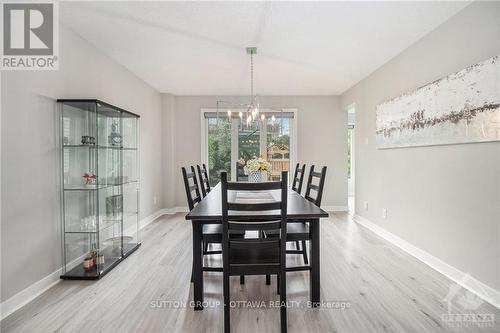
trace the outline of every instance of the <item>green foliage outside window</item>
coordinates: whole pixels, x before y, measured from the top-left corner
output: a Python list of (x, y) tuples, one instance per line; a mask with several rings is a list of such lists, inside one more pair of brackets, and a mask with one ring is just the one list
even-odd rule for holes
[(228, 174), (228, 179), (231, 179), (231, 124), (228, 119), (220, 118), (218, 127), (216, 118), (210, 118), (208, 121), (208, 164), (210, 185), (215, 186), (220, 180), (220, 173), (225, 170)]
[(290, 124), (289, 123), (289, 119), (283, 119), (284, 128), (282, 132), (281, 127), (281, 120), (276, 121), (276, 123), (272, 123), (269, 119), (267, 126), (267, 144), (269, 148), (272, 144), (276, 144), (284, 146), (290, 149), (290, 143), (289, 128)]
[[(220, 117), (217, 124), (217, 118), (208, 118), (208, 134), (207, 138), (208, 152), (208, 164), (210, 185), (215, 186), (220, 180), (220, 173), (225, 170), (228, 174), (228, 179), (231, 179), (231, 122), (228, 118)], [(260, 153), (260, 131), (258, 126), (253, 125), (249, 128), (246, 127), (238, 128), (238, 159), (242, 158), (246, 161), (254, 157), (259, 157)], [(289, 129), (290, 123), (289, 119), (284, 119), (282, 123), (280, 120), (272, 124), (269, 119), (267, 125), (267, 146), (274, 144), (278, 144), (290, 148), (290, 140)], [(268, 159), (267, 152), (263, 152), (263, 158)], [(289, 158), (289, 154), (286, 154), (285, 158)], [(283, 131), (280, 129), (283, 122)]]

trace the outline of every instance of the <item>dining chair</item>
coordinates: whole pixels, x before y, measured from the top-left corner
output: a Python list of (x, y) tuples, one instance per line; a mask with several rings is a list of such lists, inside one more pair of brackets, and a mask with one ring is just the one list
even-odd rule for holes
[[(217, 224), (203, 224), (202, 233), (202, 243), (203, 255), (207, 255), (222, 254), (222, 250), (209, 250), (209, 244), (222, 244), (222, 227), (221, 222)], [(194, 167), (190, 166), (191, 171), (189, 174), (183, 166), (182, 171), (185, 188), (187, 197), (188, 205), (190, 212), (202, 200), (199, 189)], [(244, 232), (238, 232), (231, 232), (231, 238), (244, 238)], [(244, 276), (240, 276), (240, 284), (245, 284)], [(193, 282), (193, 271), (191, 277), (191, 282)]]
[(292, 184), (292, 190), (296, 191), (297, 193), (301, 194), (302, 187), (305, 173), (305, 169), (306, 165), (304, 163), (300, 169), (300, 165), (298, 162), (295, 169), (294, 176)]
[[(325, 166), (321, 167), (321, 172), (315, 172), (315, 167), (313, 164), (310, 168), (308, 179), (306, 186), (305, 199), (313, 203), (320, 208), (322, 199), (327, 167)], [(303, 221), (299, 223), (290, 223), (288, 230), (287, 239), (294, 240), (301, 243), (303, 249), (291, 250), (286, 252), (290, 254), (303, 254), (304, 264), (308, 265), (307, 245), (307, 241), (311, 239), (309, 228), (307, 221)]]
[(193, 166), (190, 166), (191, 172), (189, 173), (187, 172), (185, 167), (181, 167), (186, 192), (189, 210), (192, 210), (201, 200), (200, 189), (199, 191), (198, 183), (195, 172)]
[[(306, 191), (304, 196), (308, 201), (313, 202), (318, 208), (321, 204), (326, 176), (327, 167), (325, 166), (321, 167), (321, 172), (315, 172), (314, 170), (315, 166), (313, 164), (310, 169), (309, 175), (306, 187)], [(317, 194), (313, 195), (311, 191), (313, 191)], [(316, 184), (315, 183), (316, 178), (318, 180)]]
[[(287, 212), (287, 189), (288, 185), (287, 172), (283, 171), (280, 182), (263, 182), (255, 183), (227, 182), (227, 172), (221, 173), (221, 196), (223, 239), (222, 243), (223, 259), (223, 286), (224, 308), (224, 333), (230, 333), (230, 276), (239, 275), (260, 275), (277, 274), (279, 283), (281, 332), (287, 332), (286, 303), (286, 256)], [(281, 196), (279, 201), (265, 202), (238, 202), (235, 192), (264, 191), (268, 190), (281, 190)], [(268, 239), (264, 238), (253, 238), (233, 239), (229, 237), (230, 230), (244, 230), (255, 231), (278, 230), (280, 236)], [(254, 217), (255, 211), (268, 212), (274, 210), (280, 210), (280, 217), (272, 219), (259, 214), (258, 218)], [(246, 218), (241, 215), (247, 214)]]
[[(188, 204), (190, 212), (201, 201), (201, 197), (197, 180), (194, 167), (190, 166), (191, 172), (187, 172), (185, 167), (182, 167), (182, 172)], [(220, 244), (222, 241), (222, 224), (204, 224), (202, 230), (203, 255), (220, 254), (223, 252), (221, 251), (208, 251), (208, 244), (212, 243), (216, 243)], [(193, 279), (193, 275), (191, 275), (191, 282)]]
[(201, 168), (200, 165), (197, 165), (197, 169), (200, 182), (200, 186), (201, 192), (204, 198), (211, 189), (209, 181), (208, 173), (205, 163), (204, 165), (203, 163)]
[[(286, 250), (286, 254), (302, 254), (305, 265), (308, 265), (307, 243), (311, 238), (309, 230), (309, 226), (306, 220), (294, 220), (293, 223), (288, 223), (287, 234), (287, 241), (293, 241), (302, 245), (301, 248), (296, 245), (296, 250)], [(311, 165), (308, 180), (306, 186), (306, 191), (304, 197), (309, 201), (320, 207), (321, 203), (326, 175), (327, 167), (323, 166), (320, 173), (315, 171), (315, 166)], [(276, 237), (276, 231), (265, 232), (265, 237)], [(266, 283), (270, 285), (270, 279), (268, 275), (266, 278)]]

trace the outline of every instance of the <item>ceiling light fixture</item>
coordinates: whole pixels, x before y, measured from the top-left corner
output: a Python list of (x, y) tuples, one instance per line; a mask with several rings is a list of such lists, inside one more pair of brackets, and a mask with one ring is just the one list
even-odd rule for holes
[[(257, 116), (258, 112), (258, 103), (256, 103), (256, 95), (254, 95), (254, 65), (253, 58), (256, 53), (257, 55), (257, 48), (255, 47), (247, 47), (246, 49), (246, 53), (251, 56), (250, 57), (250, 102), (248, 105), (246, 115), (250, 120), (248, 123), (259, 118)], [(249, 113), (250, 110), (251, 116)]]
[[(217, 107), (216, 113), (217, 121), (217, 127), (219, 127), (219, 112), (222, 104), (226, 104), (234, 109), (236, 105), (246, 108), (245, 117), (245, 121), (247, 128), (253, 125), (254, 122), (258, 124), (260, 122), (264, 123), (266, 120), (266, 115), (259, 110), (260, 106), (257, 99), (257, 94), (255, 94), (254, 79), (254, 57), (257, 53), (257, 47), (246, 47), (246, 54), (250, 56), (250, 102), (247, 104), (235, 104), (227, 101), (218, 100), (216, 103)], [(276, 111), (280, 112), (281, 124), (280, 132), (282, 132), (283, 122), (283, 109), (265, 108), (267, 112), (272, 111)], [(241, 126), (243, 126), (243, 111), (238, 112)], [(227, 109), (227, 114), (228, 118), (232, 118), (232, 113), (230, 109)], [(276, 118), (275, 114), (272, 114), (271, 119), (274, 125), (276, 122)], [(259, 118), (259, 113), (261, 114)]]

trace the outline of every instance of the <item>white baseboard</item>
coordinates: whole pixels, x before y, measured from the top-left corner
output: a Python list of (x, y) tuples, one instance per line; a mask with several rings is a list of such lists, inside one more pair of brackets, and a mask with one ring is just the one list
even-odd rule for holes
[(494, 306), (500, 309), (500, 292), (492, 288), (469, 275), (452, 266), (421, 249), (411, 244), (374, 223), (363, 217), (355, 214), (353, 220), (357, 223), (365, 227), (384, 239), (393, 244), (414, 257), (463, 287), (477, 295)]
[(167, 209), (161, 209), (139, 221), (139, 229), (141, 229), (145, 227), (163, 215), (170, 214), (165, 210)]
[(60, 281), (61, 270), (57, 270), (40, 280), (36, 282), (10, 298), (1, 303), (0, 307), (1, 315), (0, 320), (2, 320), (37, 297), (47, 290), (52, 287)]
[[(62, 273), (62, 268), (55, 271), (21, 291), (0, 304), (0, 320), (2, 320), (34, 299), (61, 281), (60, 276)], [(177, 212), (182, 212), (183, 207), (175, 207), (172, 212), (168, 209), (161, 209), (147, 217), (139, 221), (139, 229), (143, 228), (161, 216), (168, 214), (173, 214)], [(75, 267), (76, 264), (80, 264), (83, 259), (83, 257), (76, 259), (67, 265), (71, 268)]]
[(322, 206), (321, 208), (326, 211), (329, 212), (347, 212), (348, 210), (348, 206)]
[(179, 206), (175, 207), (163, 210), (165, 211), (165, 214), (172, 214), (181, 213), (185, 213), (189, 212), (189, 210), (187, 206)]

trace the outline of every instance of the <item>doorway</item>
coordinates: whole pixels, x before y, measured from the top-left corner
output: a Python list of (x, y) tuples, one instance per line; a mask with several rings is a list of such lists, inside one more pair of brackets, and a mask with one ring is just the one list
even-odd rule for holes
[(354, 210), (355, 184), (355, 103), (348, 105), (347, 112), (347, 145), (348, 143), (347, 152), (347, 160), (348, 194), (348, 198), (349, 210)]

